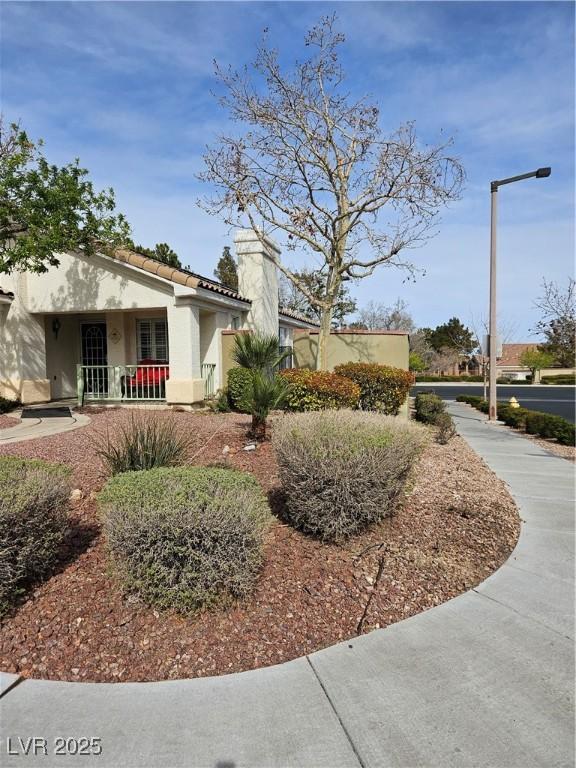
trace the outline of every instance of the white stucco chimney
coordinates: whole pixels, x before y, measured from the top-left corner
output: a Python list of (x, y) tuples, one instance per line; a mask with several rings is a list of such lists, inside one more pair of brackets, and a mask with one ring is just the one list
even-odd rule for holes
[(280, 257), (280, 250), (277, 244), (267, 236), (263, 236), (264, 243), (252, 229), (242, 229), (235, 232), (234, 241), (238, 264), (238, 291), (240, 295), (252, 301), (251, 308), (248, 314), (247, 323), (248, 328), (264, 334), (278, 334), (278, 270), (274, 261)]

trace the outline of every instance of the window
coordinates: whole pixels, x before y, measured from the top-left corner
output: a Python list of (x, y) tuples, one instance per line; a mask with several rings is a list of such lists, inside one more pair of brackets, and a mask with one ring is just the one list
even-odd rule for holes
[(238, 316), (233, 316), (231, 322), (231, 328), (234, 330), (239, 330), (240, 328), (240, 317)]
[(137, 325), (138, 355), (138, 361), (149, 359), (168, 362), (168, 342), (167, 323), (165, 319), (151, 319), (149, 320), (138, 320)]
[(279, 344), (281, 353), (287, 352), (291, 353), (280, 363), (280, 369), (285, 369), (293, 367), (293, 336), (292, 329), (283, 326), (279, 326)]

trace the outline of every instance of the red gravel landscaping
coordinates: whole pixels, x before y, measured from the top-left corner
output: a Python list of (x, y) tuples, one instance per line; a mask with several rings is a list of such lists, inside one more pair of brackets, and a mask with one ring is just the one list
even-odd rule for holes
[[(94, 493), (104, 484), (103, 470), (95, 454), (94, 436), (116, 428), (130, 417), (127, 411), (114, 409), (93, 413), (90, 426), (51, 437), (0, 447), (0, 453), (65, 462), (74, 469), (74, 486), (82, 491), (82, 498), (72, 503), (72, 526), (58, 572), (30, 593), (27, 600), (0, 627), (0, 669), (30, 677), (83, 681), (139, 681), (219, 675), (286, 661), (364, 632), (393, 623), (453, 597), (479, 583), (506, 559), (518, 539), (519, 523), (516, 507), (504, 486), (460, 437), (445, 445), (431, 444), (418, 464), (417, 481), (396, 515), (343, 545), (326, 545), (305, 537), (277, 519), (271, 527), (266, 546), (266, 563), (253, 596), (232, 606), (186, 617), (169, 612), (161, 613), (123, 595), (108, 572), (105, 549), (96, 515)], [(249, 419), (239, 414), (176, 413), (172, 414), (191, 436), (190, 462), (198, 464), (224, 463), (254, 473), (270, 496), (273, 510), (281, 505), (275, 459), (269, 442), (250, 452), (243, 451)]]

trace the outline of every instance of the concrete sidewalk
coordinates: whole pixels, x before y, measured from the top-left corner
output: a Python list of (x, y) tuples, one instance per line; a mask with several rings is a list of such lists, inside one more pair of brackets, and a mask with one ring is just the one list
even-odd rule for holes
[(36, 417), (30, 416), (22, 420), (14, 426), (0, 430), (0, 446), (49, 436), (86, 426), (91, 420), (89, 416), (78, 413), (71, 413), (66, 416), (40, 416)]
[[(519, 504), (523, 523), (520, 540), (508, 563), (477, 588), (449, 602), (390, 627), (276, 667), (217, 678), (142, 684), (83, 684), (3, 679), (3, 686), (16, 682), (0, 699), (1, 749), (0, 766), (186, 766), (195, 767), (286, 766), (320, 767), (357, 766), (530, 768), (573, 765), (574, 509), (574, 466), (506, 429), (487, 425), (480, 413), (455, 403), (450, 406), (462, 435), (510, 487)], [(54, 738), (100, 737), (103, 754), (79, 757), (54, 756)], [(45, 737), (48, 755), (24, 756), (18, 738)], [(7, 737), (13, 751), (20, 755), (7, 755)]]

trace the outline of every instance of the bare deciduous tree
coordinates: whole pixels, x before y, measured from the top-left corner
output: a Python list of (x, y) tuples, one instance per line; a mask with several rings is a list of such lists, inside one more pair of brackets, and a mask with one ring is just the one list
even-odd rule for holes
[(305, 43), (314, 52), (290, 73), (282, 71), (277, 53), (263, 39), (252, 70), (217, 69), (217, 76), (226, 94), (219, 100), (233, 120), (247, 127), (242, 135), (221, 136), (217, 145), (206, 150), (204, 171), (199, 177), (213, 186), (213, 196), (201, 202), (206, 211), (223, 216), (233, 226), (249, 224), (262, 237), (279, 231), (285, 235), (287, 248), (310, 250), (317, 259), (324, 286), (321, 295), (313, 294), (294, 272), (278, 262), (278, 267), (322, 314), (317, 367), (324, 368), (334, 305), (343, 281), (370, 276), (382, 263), (415, 270), (401, 255), (407, 249), (420, 245), (433, 235), (441, 207), (459, 196), (464, 174), (461, 164), (451, 153), (452, 139), (434, 145), (418, 144), (413, 123), (405, 123), (389, 136), (381, 135), (378, 108), (365, 98), (355, 100), (344, 89), (344, 75), (338, 59), (338, 47), (345, 38), (335, 30), (335, 16), (323, 19), (308, 33)]
[(576, 281), (569, 276), (567, 287), (564, 289), (554, 282), (543, 279), (542, 284), (542, 294), (534, 303), (541, 313), (541, 318), (534, 329), (545, 336), (546, 340), (540, 347), (544, 351), (551, 353), (558, 364), (567, 367), (573, 367), (576, 363), (575, 347), (576, 327)]
[(392, 306), (387, 306), (382, 303), (371, 301), (359, 310), (357, 314), (358, 318), (356, 322), (351, 324), (351, 327), (365, 328), (369, 330), (402, 330), (411, 333), (417, 329), (408, 308), (408, 304), (399, 297)]

